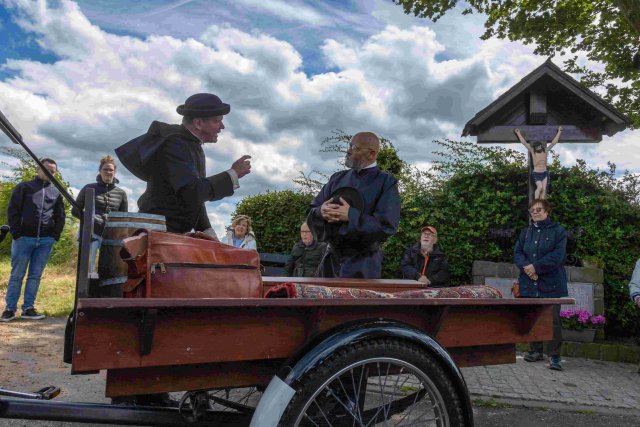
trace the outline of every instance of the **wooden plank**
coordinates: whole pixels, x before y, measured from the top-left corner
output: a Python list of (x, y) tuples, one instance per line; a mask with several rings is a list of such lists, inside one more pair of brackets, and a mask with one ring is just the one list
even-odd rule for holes
[(495, 307), (450, 307), (448, 315), (444, 320), (437, 335), (438, 340), (445, 348), (502, 344), (550, 340), (552, 336), (552, 305), (541, 308), (531, 308), (531, 310), (540, 310), (540, 317), (527, 319), (531, 324), (527, 332), (522, 329), (522, 309), (510, 310), (499, 309)]
[[(111, 369), (107, 371), (105, 396), (110, 397), (125, 396), (141, 394), (222, 388), (235, 388), (257, 386), (266, 386), (279, 369), (285, 363), (284, 359), (263, 361), (238, 362), (196, 365), (170, 366), (128, 369)], [(459, 367), (483, 366), (515, 363), (515, 346), (511, 344), (499, 345), (467, 347), (461, 347), (449, 349), (449, 353)]]
[(571, 298), (497, 298), (493, 299), (485, 298), (436, 298), (414, 299), (407, 298), (379, 299), (372, 298), (350, 299), (297, 299), (275, 298), (271, 299), (261, 298), (229, 298), (223, 299), (209, 298), (187, 299), (159, 298), (90, 298), (78, 300), (78, 308), (86, 311), (101, 310), (114, 311), (150, 308), (167, 309), (184, 309), (191, 308), (216, 309), (236, 307), (240, 308), (293, 307), (360, 306), (368, 306), (372, 308), (382, 306), (487, 306), (527, 306), (540, 305), (575, 304), (575, 300)]
[[(538, 140), (550, 142), (556, 134), (558, 126), (554, 125), (529, 125), (525, 126), (494, 126), (486, 130), (479, 132), (477, 138), (477, 143), (519, 143), (514, 132), (516, 128), (520, 129), (527, 142)], [(562, 125), (563, 129), (559, 143), (596, 143), (602, 141), (602, 130), (593, 128), (580, 127), (569, 125)]]
[(80, 225), (80, 242), (78, 256), (78, 262), (76, 282), (76, 299), (89, 297), (94, 295), (90, 295), (89, 281), (90, 249), (93, 231), (95, 208), (95, 190), (92, 188), (86, 188), (86, 199), (82, 219)]
[(107, 371), (106, 382), (106, 397), (112, 397), (177, 391), (221, 388), (234, 388), (267, 385), (280, 367), (284, 364), (284, 360), (268, 360), (264, 361), (238, 362), (196, 365), (172, 366), (128, 369), (111, 369)]
[[(367, 305), (280, 307), (219, 307), (211, 309), (166, 309), (158, 312), (152, 348), (148, 355), (139, 355), (139, 334), (140, 310), (83, 310), (79, 312), (74, 349), (73, 372), (126, 368), (279, 359), (289, 358), (316, 336), (351, 321), (362, 320), (388, 319), (406, 323), (437, 337), (446, 348), (503, 344), (551, 339), (551, 311), (554, 305), (546, 305), (541, 309), (535, 305), (512, 304), (477, 306), (449, 306), (447, 315), (439, 322), (442, 306), (400, 305), (372, 305), (386, 300), (373, 300)], [(526, 309), (541, 310), (542, 319), (533, 319), (529, 332), (525, 334), (519, 318)]]
[(546, 93), (539, 91), (532, 91), (529, 96), (529, 123), (536, 125), (543, 125), (547, 123), (547, 100)]
[(458, 367), (467, 367), (491, 365), (508, 364), (516, 363), (516, 353), (514, 344), (505, 344), (503, 345), (484, 346), (472, 347), (464, 347), (452, 348), (448, 350)]

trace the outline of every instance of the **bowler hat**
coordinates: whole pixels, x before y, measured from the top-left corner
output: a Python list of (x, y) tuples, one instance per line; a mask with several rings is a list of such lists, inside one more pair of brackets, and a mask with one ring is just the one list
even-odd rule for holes
[(178, 114), (194, 118), (215, 116), (228, 114), (230, 111), (230, 105), (222, 102), (219, 97), (213, 94), (205, 93), (199, 93), (193, 95), (186, 99), (184, 104), (177, 107)]
[(337, 189), (331, 194), (330, 198), (331, 198), (338, 202), (340, 197), (341, 197), (352, 207), (362, 211), (364, 207), (364, 201), (361, 193), (356, 188), (352, 187), (342, 187)]

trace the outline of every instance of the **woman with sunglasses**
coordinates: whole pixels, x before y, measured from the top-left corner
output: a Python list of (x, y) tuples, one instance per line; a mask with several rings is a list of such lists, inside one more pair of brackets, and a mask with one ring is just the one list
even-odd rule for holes
[[(551, 208), (548, 201), (541, 199), (534, 199), (529, 206), (529, 212), (532, 220), (529, 226), (521, 231), (519, 238), (516, 243), (514, 253), (514, 261), (520, 271), (519, 280), (520, 296), (528, 298), (556, 298), (568, 296), (566, 271), (564, 265), (566, 253), (567, 234), (565, 228), (550, 219)], [(561, 331), (559, 313), (561, 307), (557, 304), (554, 308), (553, 321), (553, 338), (548, 344), (549, 368), (555, 370), (563, 370), (560, 363)], [(543, 349), (542, 342), (533, 342), (529, 351), (524, 357), (525, 361), (534, 362), (543, 359)]]

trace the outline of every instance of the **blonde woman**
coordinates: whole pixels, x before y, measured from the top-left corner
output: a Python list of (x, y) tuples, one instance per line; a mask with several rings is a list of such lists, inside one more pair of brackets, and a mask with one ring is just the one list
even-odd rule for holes
[(227, 235), (222, 239), (222, 243), (224, 243), (239, 248), (257, 250), (257, 243), (251, 227), (251, 217), (244, 215), (238, 215), (233, 221), (230, 228), (227, 229)]
[[(115, 185), (119, 182), (116, 177), (116, 164), (114, 158), (109, 155), (105, 155), (100, 161), (96, 183), (86, 184), (79, 193), (76, 201), (80, 208), (84, 208), (85, 202), (85, 194), (87, 188), (93, 188), (95, 192), (95, 205), (94, 228), (92, 237), (90, 261), (90, 272), (94, 272), (96, 256), (102, 240), (102, 235), (108, 212), (115, 211), (128, 212), (128, 201), (126, 192)], [(72, 215), (78, 218), (81, 218), (81, 212), (74, 208), (72, 208)]]

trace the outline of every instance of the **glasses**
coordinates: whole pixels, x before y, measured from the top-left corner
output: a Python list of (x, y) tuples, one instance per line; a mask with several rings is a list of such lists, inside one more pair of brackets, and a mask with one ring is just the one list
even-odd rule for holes
[(544, 208), (540, 207), (536, 207), (538, 208), (533, 208), (529, 209), (529, 212), (532, 213), (540, 213), (544, 211)]
[(349, 149), (353, 150), (364, 149), (374, 151), (370, 148), (364, 147), (360, 147), (355, 145), (351, 143), (349, 143), (348, 146)]

